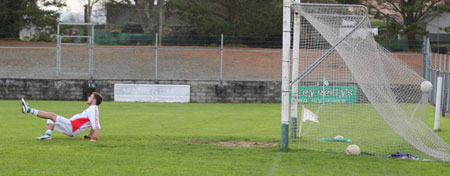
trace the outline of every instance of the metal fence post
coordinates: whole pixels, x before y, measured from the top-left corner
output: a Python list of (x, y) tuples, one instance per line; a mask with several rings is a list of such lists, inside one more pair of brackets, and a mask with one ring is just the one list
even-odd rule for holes
[(60, 66), (60, 50), (61, 45), (60, 41), (61, 43), (60, 34), (60, 25), (58, 22), (57, 29), (57, 44), (56, 51), (57, 49), (56, 56), (56, 75), (57, 79), (59, 78)]
[(159, 79), (158, 78), (158, 66), (157, 68), (158, 62), (158, 33), (155, 33), (155, 80)]
[(437, 84), (437, 77), (439, 76), (438, 63), (439, 55), (441, 54), (436, 54), (434, 60), (434, 65), (433, 69), (434, 75), (433, 74), (434, 81), (433, 85), (434, 85), (433, 91), (434, 89), (433, 96), (433, 103), (437, 102), (436, 101)]
[(437, 70), (437, 65), (438, 55), (435, 55), (434, 62), (434, 69)]
[[(447, 80), (445, 82), (447, 86), (447, 94), (446, 99), (447, 97), (446, 105), (446, 109), (445, 107), (446, 112), (450, 112), (450, 84), (449, 86), (450, 82), (450, 69), (448, 69), (446, 74), (447, 76)], [(449, 61), (450, 63), (450, 60)]]
[(442, 73), (441, 73), (443, 78), (443, 82), (442, 95), (442, 112), (443, 110), (442, 116), (445, 116), (446, 104), (448, 97), (446, 97), (447, 93), (448, 86), (446, 81), (448, 76), (447, 71), (447, 54), (443, 55), (443, 66)]
[(430, 44), (429, 39), (428, 37), (424, 37), (424, 49), (423, 47), (424, 55), (424, 77), (426, 80), (430, 80), (431, 79), (430, 72), (432, 56), (432, 53), (430, 51)]
[(223, 47), (224, 43), (223, 45), (224, 41), (224, 36), (225, 35), (221, 34), (221, 41), (220, 56), (220, 81), (224, 80), (223, 79), (223, 50), (224, 48), (223, 49), (224, 45)]
[[(447, 69), (445, 75), (446, 75), (446, 79), (445, 84), (447, 87), (447, 93), (446, 100), (447, 98), (445, 110), (446, 112), (450, 112), (450, 84), (449, 86), (450, 82), (450, 65), (446, 67), (448, 68)], [(450, 64), (450, 55), (447, 56), (449, 57), (444, 58), (449, 61), (446, 63)]]
[(424, 62), (424, 75), (423, 75), (426, 80), (427, 78), (427, 72), (426, 74), (427, 68), (427, 60), (428, 52), (427, 41), (426, 41), (427, 39), (424, 35), (423, 46)]
[(89, 47), (90, 47), (90, 54), (89, 52), (90, 59), (89, 57), (90, 61), (89, 65), (90, 67), (90, 76), (92, 80), (94, 76), (94, 24), (92, 24), (91, 27), (91, 39)]

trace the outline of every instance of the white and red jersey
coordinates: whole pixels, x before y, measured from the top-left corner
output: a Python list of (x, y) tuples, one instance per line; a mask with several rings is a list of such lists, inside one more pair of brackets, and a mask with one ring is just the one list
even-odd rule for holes
[(81, 113), (75, 115), (71, 118), (69, 119), (71, 123), (73, 136), (77, 135), (88, 128), (90, 126), (93, 130), (100, 129), (99, 116), (98, 106), (94, 105), (91, 105), (85, 110)]

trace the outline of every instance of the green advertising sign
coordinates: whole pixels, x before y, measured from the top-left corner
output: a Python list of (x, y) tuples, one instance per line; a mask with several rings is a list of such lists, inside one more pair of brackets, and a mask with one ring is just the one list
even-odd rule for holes
[(325, 87), (319, 86), (299, 86), (298, 98), (298, 102), (301, 103), (353, 103), (357, 103), (357, 87), (355, 86), (323, 86)]

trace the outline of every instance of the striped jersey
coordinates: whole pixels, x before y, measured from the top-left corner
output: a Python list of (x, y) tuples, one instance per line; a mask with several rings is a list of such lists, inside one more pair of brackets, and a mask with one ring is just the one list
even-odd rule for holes
[(75, 115), (71, 118), (69, 119), (71, 123), (72, 127), (73, 136), (77, 135), (88, 128), (90, 126), (93, 130), (100, 129), (99, 116), (98, 106), (94, 105), (91, 105), (85, 110), (81, 113)]

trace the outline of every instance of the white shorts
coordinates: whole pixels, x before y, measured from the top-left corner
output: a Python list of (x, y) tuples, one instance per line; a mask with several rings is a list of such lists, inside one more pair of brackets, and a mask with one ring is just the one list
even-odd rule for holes
[(56, 121), (57, 122), (53, 122), (53, 121), (49, 119), (47, 120), (47, 124), (51, 123), (54, 124), (55, 124), (54, 129), (55, 130), (62, 133), (66, 134), (67, 136), (74, 137), (72, 130), (72, 125), (70, 120), (60, 116), (57, 116)]

